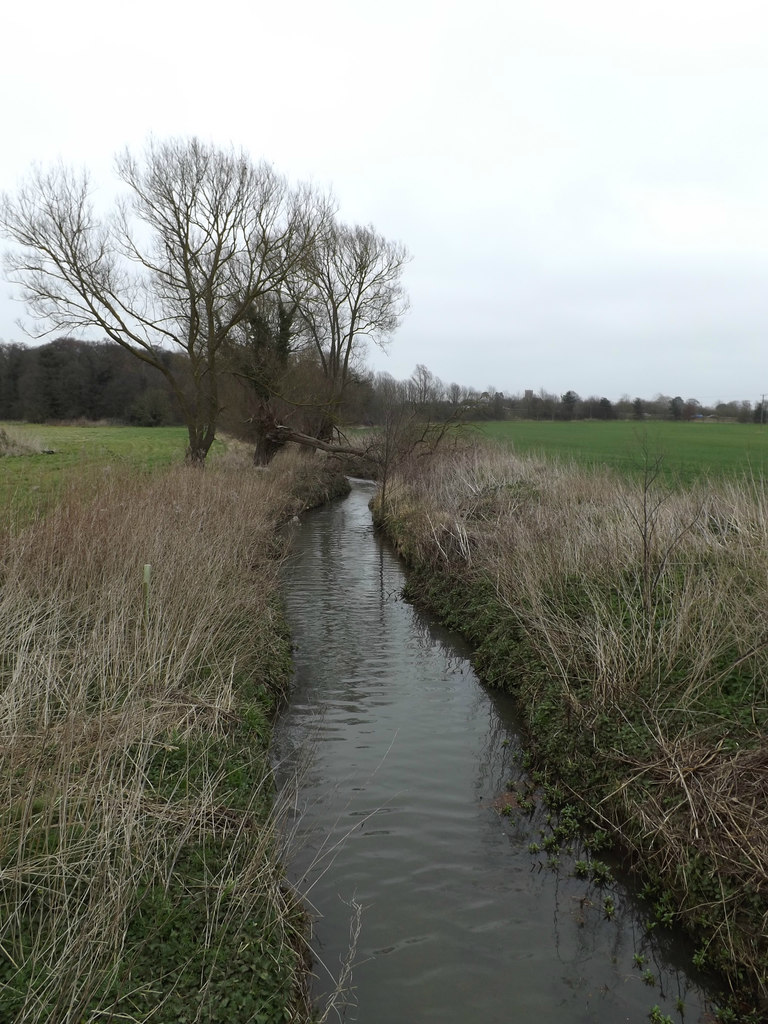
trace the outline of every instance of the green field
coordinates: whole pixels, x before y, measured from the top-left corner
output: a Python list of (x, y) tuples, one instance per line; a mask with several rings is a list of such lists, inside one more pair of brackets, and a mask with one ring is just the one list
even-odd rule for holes
[(34, 453), (0, 458), (0, 509), (4, 517), (31, 518), (37, 511), (44, 511), (68, 485), (76, 481), (79, 488), (97, 487), (105, 472), (125, 466), (139, 467), (149, 471), (183, 461), (188, 434), (184, 427), (148, 428), (118, 427), (105, 426), (69, 427), (0, 423), (15, 438), (29, 444)]
[(503, 421), (475, 424), (476, 429), (483, 435), (511, 446), (520, 453), (530, 452), (594, 466), (608, 466), (626, 472), (642, 471), (645, 451), (652, 460), (662, 456), (664, 474), (688, 483), (700, 477), (750, 474), (760, 478), (768, 472), (768, 426), (730, 423), (690, 422), (574, 421), (570, 422), (530, 421)]

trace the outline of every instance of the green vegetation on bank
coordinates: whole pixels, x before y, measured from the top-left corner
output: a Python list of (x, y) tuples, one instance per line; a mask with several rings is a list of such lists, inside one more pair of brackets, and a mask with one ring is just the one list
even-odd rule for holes
[(441, 453), (429, 463), (402, 467), (389, 483), (385, 505), (376, 504), (375, 515), (409, 563), (409, 596), (425, 603), (475, 645), (477, 667), (486, 681), (517, 695), (549, 801), (604, 832), (626, 853), (645, 884), (651, 922), (679, 923), (696, 938), (696, 964), (721, 972), (734, 992), (733, 1004), (722, 1008), (722, 1019), (760, 1021), (768, 1001), (768, 811), (764, 800), (768, 765), (768, 651), (765, 610), (768, 606), (768, 487), (761, 479), (732, 480), (694, 488), (668, 487), (647, 459), (642, 477), (634, 478), (509, 452), (497, 445)]
[(704, 476), (768, 475), (768, 425), (720, 423), (705, 421), (680, 422), (662, 421), (556, 421), (508, 420), (476, 424), (476, 429), (485, 437), (509, 446), (517, 453), (552, 456), (586, 466), (612, 468), (637, 476), (643, 472), (642, 448), (663, 457), (663, 472), (666, 478), (689, 483)]
[[(344, 486), (313, 458), (285, 452), (264, 472), (226, 451), (202, 473), (176, 466), (146, 474), (142, 445), (158, 443), (155, 462), (164, 461), (163, 434), (147, 430), (119, 439), (109, 431), (87, 455), (87, 485), (77, 491), (78, 462), (65, 467), (73, 477), (44, 515), (23, 523), (6, 515), (0, 537), (0, 799), (0, 1007), (8, 1022), (111, 1020), (282, 1024), (307, 1019), (305, 925), (299, 899), (286, 885), (279, 861), (281, 809), (273, 794), (267, 751), (272, 715), (289, 678), (290, 645), (278, 603), (279, 523)], [(0, 473), (7, 463), (55, 456), (16, 456), (0, 460)], [(139, 466), (131, 466), (126, 447), (135, 442)], [(174, 451), (181, 457), (184, 441), (176, 437)]]

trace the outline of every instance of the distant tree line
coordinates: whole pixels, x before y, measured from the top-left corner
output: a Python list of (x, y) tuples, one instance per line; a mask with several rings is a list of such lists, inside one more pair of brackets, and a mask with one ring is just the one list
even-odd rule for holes
[[(185, 420), (167, 377), (155, 366), (145, 363), (114, 342), (88, 342), (64, 336), (44, 345), (30, 346), (14, 343), (0, 343), (0, 420), (36, 422), (87, 420), (146, 426), (181, 425)], [(338, 423), (381, 425), (389, 414), (393, 385), (409, 407), (431, 421), (528, 419), (541, 420), (666, 420), (687, 421), (707, 419), (764, 423), (768, 414), (761, 402), (735, 401), (707, 406), (694, 399), (658, 394), (650, 400), (625, 395), (617, 401), (595, 395), (583, 398), (571, 389), (560, 396), (543, 390), (509, 394), (493, 386), (481, 390), (452, 383), (447, 385), (421, 363), (407, 380), (397, 381), (387, 373), (371, 374), (363, 365), (350, 369), (338, 410)], [(312, 400), (322, 390), (323, 368), (317, 356), (307, 351), (292, 360), (290, 374), (281, 366), (283, 402), (271, 395), (272, 415), (295, 428), (317, 434), (320, 419), (326, 415), (326, 406)], [(229, 432), (252, 441), (252, 423), (256, 409), (262, 404), (261, 383), (268, 370), (262, 359), (257, 375), (252, 350), (237, 350), (221, 380), (221, 427)], [(184, 373), (184, 359), (178, 352), (160, 351), (156, 355), (179, 377)]]
[[(458, 407), (462, 407), (465, 418), (476, 421), (489, 420), (520, 419), (565, 421), (574, 420), (658, 420), (691, 421), (712, 419), (745, 423), (766, 423), (768, 412), (762, 402), (734, 401), (707, 406), (695, 399), (657, 394), (651, 399), (633, 398), (626, 394), (616, 401), (597, 395), (582, 397), (572, 389), (560, 395), (542, 390), (535, 392), (531, 390), (515, 393), (504, 392), (491, 385), (484, 390), (465, 387), (455, 383), (445, 384), (424, 366), (419, 364), (407, 381), (401, 382), (412, 403), (419, 406), (437, 420), (454, 418)], [(364, 402), (365, 416), (372, 424), (380, 422), (382, 402), (377, 396), (391, 388), (392, 377), (384, 373), (367, 381), (368, 395)]]
[(763, 417), (762, 402), (755, 406), (749, 401), (721, 402), (708, 407), (695, 398), (686, 398), (658, 393), (651, 399), (631, 398), (627, 393), (614, 402), (605, 397), (594, 395), (583, 398), (572, 389), (561, 395), (530, 391), (507, 397), (506, 402), (507, 416), (532, 419), (577, 420), (659, 420), (690, 421), (712, 419), (742, 422), (761, 422)]
[[(19, 344), (0, 344), (0, 420), (36, 422), (86, 420), (150, 426), (169, 425), (183, 422), (167, 380), (159, 370), (135, 358), (121, 346), (110, 342), (92, 343), (64, 337), (43, 345), (30, 347)], [(170, 362), (176, 357), (170, 352), (162, 356)]]

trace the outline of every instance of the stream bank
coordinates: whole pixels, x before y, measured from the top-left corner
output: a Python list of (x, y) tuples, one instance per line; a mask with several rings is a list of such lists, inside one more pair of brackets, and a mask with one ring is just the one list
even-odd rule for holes
[(87, 1020), (172, 1021), (176, 1024), (279, 1024), (306, 1019), (304, 917), (300, 901), (287, 886), (278, 857), (280, 822), (268, 752), (270, 730), (291, 675), (290, 640), (280, 606), (279, 579), (285, 522), (348, 484), (319, 473), (318, 461), (282, 452), (268, 470), (256, 472), (237, 450), (224, 452), (203, 472), (179, 466), (148, 474), (144, 464), (93, 463), (87, 479), (74, 481), (34, 521), (9, 520), (0, 539), (0, 838), (0, 1017), (5, 1024), (79, 1024)]
[[(531, 785), (520, 737), (523, 726), (513, 697), (481, 686), (473, 670), (470, 647), (401, 597), (405, 577), (401, 560), (374, 529), (368, 505), (374, 487), (356, 482), (349, 498), (306, 514), (295, 528), (283, 586), (286, 615), (294, 642), (294, 676), (289, 703), (276, 723), (272, 750), (281, 797), (293, 805), (294, 823), (286, 857), (288, 878), (303, 896), (313, 921), (315, 972), (312, 993), (322, 1008), (342, 977), (347, 1020), (383, 1024), (403, 1021), (500, 1024), (516, 1019), (566, 1024), (707, 1020), (705, 980), (684, 967), (687, 953), (676, 934), (661, 928), (648, 937), (643, 926), (644, 909), (615, 877), (580, 876), (579, 862), (595, 867), (600, 855), (571, 830), (557, 866), (545, 850), (548, 810)], [(352, 978), (344, 975), (351, 942)]]
[[(408, 565), (407, 594), (471, 641), (475, 665), (486, 683), (515, 695), (537, 769), (536, 778), (552, 807), (589, 824), (626, 853), (645, 893), (649, 926), (682, 925), (695, 937), (694, 963), (721, 971), (734, 996), (719, 1000), (721, 1020), (762, 1021), (766, 995), (765, 846), (760, 854), (765, 788), (765, 699), (761, 666), (747, 664), (756, 652), (730, 623), (725, 597), (713, 603), (711, 623), (697, 625), (689, 594), (705, 595), (701, 566), (713, 592), (715, 553), (732, 570), (733, 557), (714, 528), (722, 515), (740, 525), (737, 541), (746, 552), (745, 536), (754, 532), (756, 547), (763, 536), (754, 497), (720, 494), (657, 496), (649, 483), (637, 493), (621, 481), (504, 453), (472, 451), (402, 477), (390, 486), (385, 510), (375, 505), (376, 520)], [(713, 633), (719, 623), (729, 643), (744, 645), (744, 655), (724, 650), (736, 670), (716, 650), (709, 665), (695, 645), (680, 649), (664, 675), (662, 633), (676, 618), (691, 630)], [(737, 821), (752, 825), (740, 846), (738, 828), (717, 818), (725, 798)], [(647, 591), (643, 589), (643, 565), (635, 569), (631, 558), (645, 544)], [(642, 592), (649, 611), (632, 609)], [(649, 658), (650, 670), (630, 658)], [(690, 600), (677, 611), (678, 593)], [(564, 835), (555, 828), (552, 850)], [(751, 586), (745, 570), (740, 587)]]

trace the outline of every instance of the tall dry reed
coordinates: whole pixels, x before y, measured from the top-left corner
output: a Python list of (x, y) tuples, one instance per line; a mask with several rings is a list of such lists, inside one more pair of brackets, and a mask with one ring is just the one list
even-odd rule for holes
[[(269, 1021), (300, 1014), (302, 958), (298, 909), (276, 863), (278, 808), (274, 808), (263, 740), (289, 653), (275, 601), (279, 560), (274, 527), (298, 507), (292, 495), (297, 473), (310, 474), (303, 459), (285, 459), (269, 472), (222, 464), (202, 472), (180, 469), (147, 481), (116, 471), (105, 473), (97, 501), (80, 500), (73, 492), (44, 520), (0, 540), (0, 1017), (25, 1023), (103, 1020), (250, 1020), (258, 1011)], [(141, 586), (145, 564), (152, 566), (146, 604)]]

